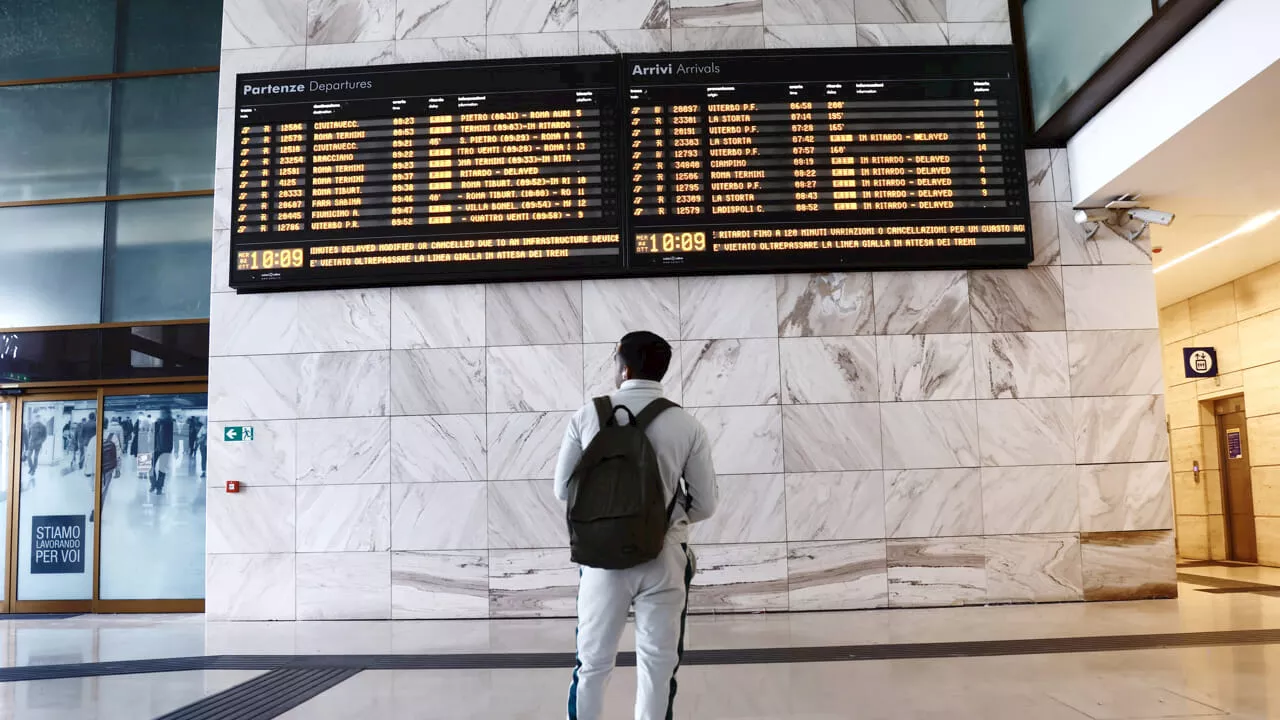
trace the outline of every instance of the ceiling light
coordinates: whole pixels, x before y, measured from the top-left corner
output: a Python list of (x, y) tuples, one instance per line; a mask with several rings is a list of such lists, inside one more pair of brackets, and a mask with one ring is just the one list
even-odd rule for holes
[(1256, 216), (1250, 219), (1233, 231), (1217, 239), (1187, 253), (1172, 259), (1168, 262), (1158, 267), (1154, 268), (1153, 272), (1158, 273), (1168, 269), (1238, 236), (1255, 232), (1263, 228), (1280, 217), (1280, 210), (1273, 210)]

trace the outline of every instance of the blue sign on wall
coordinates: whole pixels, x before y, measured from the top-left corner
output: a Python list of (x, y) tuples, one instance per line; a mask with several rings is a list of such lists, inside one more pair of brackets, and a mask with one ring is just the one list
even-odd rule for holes
[(85, 567), (85, 515), (52, 515), (48, 516), (32, 516), (32, 537), (30, 566), (32, 574), (83, 574)]
[(1216, 350), (1211, 347), (1190, 347), (1183, 348), (1185, 377), (1190, 378), (1199, 378), (1214, 377), (1218, 375), (1218, 368)]

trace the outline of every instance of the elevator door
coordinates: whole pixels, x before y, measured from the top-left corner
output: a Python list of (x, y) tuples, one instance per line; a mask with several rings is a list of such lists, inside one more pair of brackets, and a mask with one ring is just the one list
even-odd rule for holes
[(1234, 561), (1252, 563), (1257, 563), (1256, 534), (1245, 414), (1243, 406), (1243, 398), (1231, 398), (1215, 404), (1218, 438), (1222, 461), (1222, 478), (1224, 513), (1228, 546), (1228, 558)]

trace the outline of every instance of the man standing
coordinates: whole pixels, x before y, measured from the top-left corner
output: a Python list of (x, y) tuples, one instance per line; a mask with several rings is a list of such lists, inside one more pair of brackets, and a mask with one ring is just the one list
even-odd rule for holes
[[(663, 396), (661, 381), (670, 365), (672, 347), (652, 332), (632, 332), (623, 337), (616, 350), (618, 391), (607, 398), (618, 415), (645, 419), (640, 424), (656, 459), (669, 510), (665, 545), (656, 558), (622, 570), (582, 566), (578, 599), (578, 656), (568, 699), (568, 720), (599, 720), (602, 716), (604, 695), (630, 607), (634, 604), (637, 654), (636, 720), (670, 719), (676, 693), (676, 672), (683, 649), (689, 585), (695, 572), (694, 559), (688, 548), (688, 525), (711, 517), (717, 504), (717, 489), (709, 442), (704, 428), (687, 411), (673, 405), (656, 415), (642, 413), (647, 405)], [(570, 501), (571, 481), (587, 447), (602, 427), (599, 413), (594, 402), (580, 409), (571, 419), (562, 444), (555, 473), (555, 493), (561, 501)]]

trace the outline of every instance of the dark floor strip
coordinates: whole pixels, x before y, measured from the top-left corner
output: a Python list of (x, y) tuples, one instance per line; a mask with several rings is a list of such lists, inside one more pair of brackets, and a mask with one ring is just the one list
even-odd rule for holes
[(278, 716), (302, 704), (360, 672), (359, 668), (287, 668), (275, 670), (162, 716), (157, 720), (267, 720)]
[[(683, 665), (773, 664), (908, 659), (924, 659), (1097, 652), (1263, 644), (1280, 644), (1280, 629), (1183, 633), (898, 644), (877, 644), (838, 646), (686, 650)], [(0, 668), (0, 682), (7, 682), (194, 670), (292, 670), (307, 671), (323, 669), (370, 670), (528, 669), (573, 667), (574, 657), (570, 652), (548, 653), (478, 653), (417, 655), (399, 654), (373, 655), (236, 655)], [(618, 665), (635, 666), (634, 652), (619, 653)]]
[(1274, 590), (1280, 590), (1280, 586), (1268, 584), (1203, 575), (1186, 573), (1177, 573), (1178, 581), (1212, 588), (1231, 589)]
[(0, 621), (21, 620), (57, 620), (73, 618), (83, 615), (83, 613), (15, 613), (11, 614), (0, 614)]

